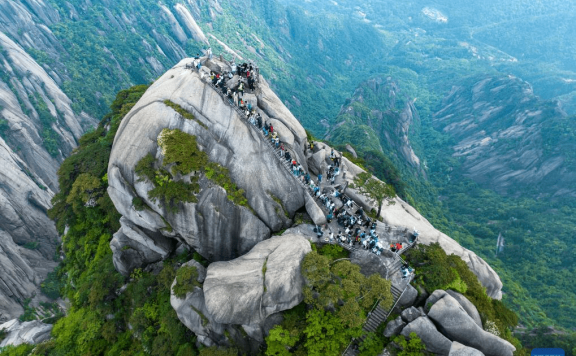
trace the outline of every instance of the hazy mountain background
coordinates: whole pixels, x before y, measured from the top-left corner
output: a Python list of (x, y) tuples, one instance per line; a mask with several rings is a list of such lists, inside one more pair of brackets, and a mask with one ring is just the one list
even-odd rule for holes
[[(338, 143), (352, 143), (369, 166), (394, 184), (401, 195), (416, 206), (433, 224), (487, 260), (504, 279), (504, 301), (519, 314), (522, 325), (532, 328), (541, 324), (573, 328), (576, 311), (575, 260), (573, 250), (576, 244), (574, 157), (576, 98), (576, 26), (576, 5), (565, 1), (478, 1), (465, 5), (452, 1), (338, 1), (202, 0), (196, 1), (0, 0), (0, 90), (0, 134), (8, 156), (13, 157), (12, 171), (26, 172), (30, 179), (19, 188), (25, 201), (29, 192), (46, 187), (46, 201), (57, 189), (55, 169), (85, 130), (106, 113), (116, 93), (135, 84), (149, 83), (179, 60), (209, 47), (230, 59), (232, 50), (245, 59), (255, 61), (285, 103), (314, 135)], [(6, 260), (18, 267), (10, 283), (17, 285), (26, 279), (28, 287), (14, 294), (4, 287), (4, 298), (23, 305), (46, 274), (32, 254), (40, 253), (45, 262), (52, 258), (58, 242), (54, 229), (44, 235), (29, 233), (25, 239), (17, 228), (25, 223), (11, 219), (3, 208), (2, 240), (14, 251)], [(17, 179), (3, 180), (2, 192), (11, 197)], [(500, 232), (507, 241), (503, 252), (496, 256), (496, 238)], [(41, 152), (48, 164), (34, 164), (33, 152)], [(29, 206), (14, 204), (17, 215), (23, 216)], [(23, 132), (32, 138), (24, 141)]]

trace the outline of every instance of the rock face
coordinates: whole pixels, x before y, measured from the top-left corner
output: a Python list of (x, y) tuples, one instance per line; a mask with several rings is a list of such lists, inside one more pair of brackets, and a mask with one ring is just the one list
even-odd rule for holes
[(385, 337), (389, 338), (399, 334), (406, 325), (406, 323), (400, 316), (395, 319), (387, 324), (383, 333)]
[(10, 345), (17, 346), (24, 343), (35, 344), (42, 342), (50, 338), (50, 333), (53, 327), (53, 325), (43, 323), (39, 321), (20, 322), (18, 319), (14, 319), (0, 325), (0, 331), (4, 330), (7, 333), (4, 339), (0, 343), (0, 348)]
[(433, 117), (433, 125), (451, 136), (455, 143), (452, 147), (454, 157), (462, 157), (464, 163), (458, 170), (482, 185), (503, 194), (538, 194), (542, 193), (572, 195), (576, 194), (573, 183), (576, 178), (573, 164), (566, 158), (566, 152), (573, 152), (575, 147), (573, 139), (569, 136), (553, 134), (553, 127), (565, 127), (569, 130), (574, 130), (574, 121), (568, 119), (557, 102), (543, 100), (535, 96), (530, 85), (520, 79), (509, 76), (481, 76), (467, 80), (454, 88), (444, 99), (442, 107)]
[[(195, 249), (206, 258), (213, 261), (231, 260), (246, 253), (259, 242), (268, 238), (272, 232), (289, 227), (290, 221), (286, 216), (293, 216), (296, 211), (305, 205), (305, 193), (259, 135), (220, 96), (217, 92), (202, 81), (198, 73), (184, 68), (191, 60), (184, 60), (156, 81), (123, 120), (116, 136), (109, 163), (109, 194), (119, 212), (133, 224), (184, 242)], [(222, 189), (201, 181), (202, 189), (198, 196), (198, 203), (180, 204), (180, 212), (171, 213), (149, 199), (147, 193), (151, 189), (150, 182), (139, 182), (133, 169), (139, 160), (149, 152), (160, 159), (162, 155), (156, 141), (160, 132), (167, 127), (176, 128), (195, 136), (201, 149), (209, 155), (209, 159), (227, 168), (234, 183), (245, 191), (245, 195), (252, 210), (236, 206), (227, 199), (226, 192)], [(303, 129), (263, 81), (257, 91), (258, 110), (286, 125), (285, 131), (293, 134), (294, 144), (290, 149), (294, 157), (304, 157), (303, 149), (306, 135)], [(187, 120), (163, 103), (169, 99), (194, 115), (197, 121)], [(131, 205), (132, 199), (138, 196), (151, 208), (143, 212), (136, 212)], [(213, 63), (223, 67), (228, 64), (212, 59)]]
[[(64, 156), (70, 153), (81, 134), (96, 121), (85, 114), (75, 115), (71, 108), (71, 101), (60, 89), (54, 80), (16, 43), (0, 31), (0, 72), (7, 75), (0, 77), (0, 151), (0, 266), (2, 272), (0, 279), (0, 323), (16, 317), (23, 311), (18, 301), (31, 297), (45, 277), (56, 265), (53, 258), (59, 238), (53, 223), (45, 214), (50, 207), (50, 201), (58, 187), (56, 171)], [(40, 114), (51, 116), (55, 122), (50, 126), (61, 143), (61, 149), (50, 154), (43, 144), (43, 133), (46, 128), (41, 124)], [(0, 19), (22, 10), (15, 2), (2, 2), (0, 9), (6, 8), (6, 12), (1, 11)], [(20, 246), (34, 247), (29, 250)], [(43, 112), (39, 107), (45, 107)]]
[[(206, 309), (205, 304), (204, 291), (199, 287), (195, 287), (193, 291), (186, 294), (186, 298), (182, 299), (176, 297), (171, 288), (171, 293), (170, 302), (177, 314), (179, 319), (185, 326), (196, 334), (200, 342), (207, 346), (211, 346), (217, 344), (226, 344), (227, 342), (224, 334), (225, 328), (222, 324), (215, 322), (209, 313)], [(197, 282), (203, 283), (206, 276), (206, 269), (196, 261), (192, 260), (182, 266), (191, 266), (195, 267), (198, 273)], [(171, 285), (174, 288), (176, 281)]]
[(442, 333), (452, 340), (477, 349), (489, 356), (501, 356), (512, 355), (515, 350), (514, 346), (508, 342), (483, 330), (475, 322), (458, 302), (458, 301), (448, 294), (447, 294), (433, 304), (427, 316), (434, 321)]
[(482, 328), (482, 323), (481, 318), (476, 308), (466, 297), (459, 293), (451, 290), (447, 290), (446, 292), (455, 299), (456, 299), (466, 312), (474, 321), (478, 326)]
[(305, 254), (311, 251), (310, 242), (298, 235), (282, 235), (259, 243), (248, 253), (243, 256), (231, 261), (214, 263), (209, 266), (204, 284), (204, 290), (207, 310), (216, 322), (227, 324), (260, 324), (270, 315), (294, 307), (302, 301), (302, 293), (303, 281), (300, 271), (301, 262)]
[(158, 233), (148, 233), (143, 229), (133, 224), (123, 216), (120, 220), (121, 225), (121, 229), (114, 235), (110, 245), (113, 252), (113, 262), (116, 270), (125, 276), (129, 276), (131, 271), (136, 268), (140, 268), (152, 263), (159, 261), (167, 257), (174, 249), (176, 241), (165, 237)]
[(310, 243), (301, 235), (287, 234), (258, 243), (248, 254), (228, 262), (214, 262), (206, 269), (194, 260), (188, 262), (182, 266), (195, 266), (198, 272), (197, 281), (203, 285), (186, 294), (183, 300), (171, 294), (171, 304), (182, 323), (196, 334), (200, 342), (207, 346), (217, 345), (222, 346), (236, 345), (250, 354), (256, 353), (270, 329), (282, 321), (282, 317), (279, 311), (289, 309), (302, 302), (302, 288), (303, 282), (300, 272), (301, 262), (305, 254), (311, 251)]
[(466, 345), (461, 344), (456, 341), (454, 341), (450, 350), (449, 356), (483, 356), (485, 355), (481, 352), (473, 348), (465, 346)]
[(407, 338), (411, 332), (416, 333), (425, 346), (427, 351), (437, 354), (446, 355), (450, 352), (452, 342), (437, 330), (435, 326), (429, 318), (425, 316), (421, 316), (410, 323), (402, 330), (401, 334)]

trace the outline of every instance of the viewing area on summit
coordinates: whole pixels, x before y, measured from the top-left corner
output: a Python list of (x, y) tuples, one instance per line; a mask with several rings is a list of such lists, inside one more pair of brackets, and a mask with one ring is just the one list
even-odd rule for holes
[[(413, 269), (402, 259), (401, 254), (416, 245), (419, 232), (403, 227), (392, 227), (378, 220), (373, 212), (367, 213), (373, 208), (364, 201), (352, 198), (347, 192), (349, 183), (345, 176), (351, 164), (341, 153), (331, 150), (330, 156), (315, 166), (298, 162), (298, 156), (294, 151), (294, 143), (284, 139), (285, 135), (280, 129), (274, 127), (273, 118), (267, 116), (259, 106), (260, 84), (262, 80), (259, 68), (253, 63), (246, 63), (237, 64), (234, 59), (230, 61), (225, 60), (222, 55), (215, 59), (209, 51), (207, 56), (196, 56), (185, 68), (198, 73), (201, 80), (211, 87), (239, 116), (246, 125), (267, 145), (281, 165), (302, 187), (307, 199), (306, 207), (309, 212), (309, 204), (317, 211), (318, 215), (310, 214), (315, 224), (314, 232), (308, 231), (308, 235), (315, 235), (315, 241), (319, 244), (336, 244), (351, 252), (373, 254), (382, 260), (386, 270), (383, 274), (394, 284), (392, 292), (395, 306), (413, 277)], [(390, 314), (395, 307), (385, 310), (376, 303), (364, 326), (366, 331), (374, 331)], [(322, 142), (307, 142), (304, 148), (306, 156), (310, 157), (322, 149), (330, 149)], [(357, 354), (358, 344), (364, 340), (353, 340), (344, 353), (348, 355)]]

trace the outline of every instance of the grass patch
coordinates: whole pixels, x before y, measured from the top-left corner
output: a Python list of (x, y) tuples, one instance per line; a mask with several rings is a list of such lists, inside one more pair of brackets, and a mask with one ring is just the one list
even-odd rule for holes
[(318, 249), (318, 253), (331, 259), (332, 260), (334, 260), (342, 258), (348, 258), (350, 254), (349, 251), (346, 250), (342, 247), (338, 245), (327, 244)]
[(185, 298), (187, 293), (193, 291), (196, 286), (200, 287), (201, 285), (197, 280), (198, 276), (198, 272), (196, 266), (184, 266), (177, 270), (176, 277), (176, 283), (172, 289), (175, 296), (181, 299)]
[(146, 204), (142, 198), (138, 197), (134, 197), (132, 201), (132, 205), (133, 205), (135, 210), (140, 211), (142, 211), (148, 208)]
[(268, 257), (266, 257), (266, 258), (263, 265), (262, 269), (263, 277), (263, 289), (265, 293), (267, 290), (265, 282), (265, 276), (267, 269), (267, 263)]
[(190, 120), (194, 121), (207, 130), (208, 128), (205, 124), (200, 121), (191, 113), (187, 111), (179, 105), (169, 100), (165, 100), (164, 103), (166, 105), (173, 109), (183, 117), (188, 120)]

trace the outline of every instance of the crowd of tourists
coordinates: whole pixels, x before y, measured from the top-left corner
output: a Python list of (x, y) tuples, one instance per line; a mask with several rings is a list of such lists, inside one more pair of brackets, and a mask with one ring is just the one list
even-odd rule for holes
[[(357, 245), (378, 255), (383, 252), (385, 243), (376, 232), (377, 222), (366, 215), (362, 208), (353, 211), (354, 202), (345, 196), (340, 188), (335, 188), (336, 180), (341, 173), (344, 179), (346, 172), (341, 171), (341, 155), (332, 149), (329, 158), (331, 162), (326, 171), (326, 183), (330, 184), (322, 190), (323, 175), (318, 173), (316, 183), (309, 174), (284, 145), (272, 123), (266, 122), (251, 102), (247, 101), (244, 96), (245, 92), (255, 92), (258, 81), (258, 69), (251, 63), (236, 64), (234, 60), (228, 63), (230, 69), (220, 73), (210, 70), (208, 75), (205, 71), (199, 71), (203, 64), (198, 54), (194, 59), (193, 65), (200, 73), (201, 79), (211, 82), (214, 87), (233, 105), (240, 109), (248, 122), (259, 129), (266, 138), (270, 140), (273, 145), (279, 152), (280, 157), (288, 162), (294, 176), (307, 186), (312, 197), (316, 198), (327, 212), (326, 217), (328, 223), (336, 219), (338, 227), (336, 234), (328, 224), (322, 226), (316, 226), (314, 230), (319, 238), (323, 238), (325, 242), (343, 244), (351, 246)], [(389, 248), (393, 253), (402, 250), (402, 243), (389, 244)], [(402, 273), (405, 278), (412, 272), (407, 266), (402, 266)], [(314, 141), (308, 144), (308, 150), (314, 151)], [(336, 205), (335, 199), (341, 201)], [(211, 59), (211, 52), (207, 57)]]

